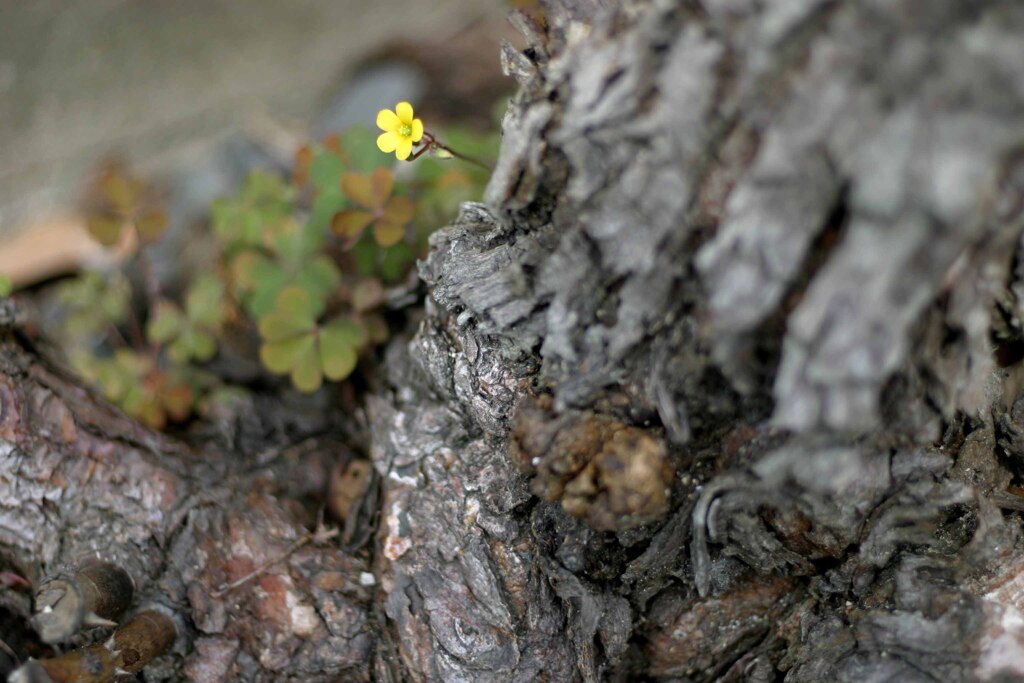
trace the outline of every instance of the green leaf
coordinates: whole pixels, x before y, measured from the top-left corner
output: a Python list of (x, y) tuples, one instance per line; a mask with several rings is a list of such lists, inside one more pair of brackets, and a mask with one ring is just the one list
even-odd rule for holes
[(93, 337), (106, 334), (109, 327), (123, 321), (127, 314), (131, 293), (131, 287), (126, 278), (116, 273), (109, 275), (96, 271), (86, 271), (75, 278), (64, 283), (58, 289), (57, 299), (63, 308), (62, 332), (66, 337), (66, 341), (75, 344), (89, 344), (94, 342)]
[(321, 148), (314, 153), (309, 173), (311, 183), (321, 192), (331, 187), (339, 187), (341, 176), (345, 169), (344, 163), (340, 157), (332, 151)]
[(260, 171), (254, 171), (249, 176), (241, 192), (234, 198), (215, 202), (213, 206), (213, 229), (228, 249), (259, 245), (267, 227), (278, 223), (293, 214), (295, 190), (277, 176)]
[(0, 274), (0, 298), (6, 297), (10, 296), (13, 290), (13, 284), (10, 278), (4, 274)]
[(340, 286), (341, 280), (341, 273), (333, 261), (324, 255), (313, 260), (306, 268), (299, 272), (295, 279), (295, 284), (308, 292), (315, 300), (319, 302), (318, 306), (323, 307), (332, 292)]
[(317, 390), (322, 385), (323, 377), (319, 356), (314, 345), (297, 358), (291, 374), (292, 383), (299, 391), (310, 393)]
[(311, 334), (314, 325), (311, 320), (298, 318), (287, 312), (276, 311), (260, 318), (258, 324), (261, 337), (266, 340), (272, 342), (280, 341), (300, 336)]
[(263, 365), (273, 372), (279, 374), (289, 373), (300, 361), (303, 357), (311, 354), (316, 358), (316, 341), (310, 333), (277, 341), (269, 341), (260, 346), (260, 357)]
[(234, 285), (237, 290), (244, 292), (252, 291), (258, 284), (260, 279), (255, 271), (266, 262), (267, 258), (255, 251), (243, 251), (236, 255), (230, 263), (230, 271), (234, 281)]
[(325, 187), (315, 196), (310, 210), (309, 225), (312, 229), (324, 229), (329, 225), (336, 214), (348, 205), (339, 185)]
[(256, 279), (258, 283), (247, 303), (250, 313), (255, 317), (260, 317), (272, 311), (276, 301), (283, 288), (288, 284), (288, 276), (280, 266), (269, 261), (264, 261), (256, 270)]
[(288, 219), (273, 227), (267, 231), (266, 239), (269, 247), (279, 256), (279, 261), (289, 272), (295, 272), (305, 266), (308, 261), (323, 245), (325, 241), (325, 231), (308, 225), (303, 226), (293, 219)]
[(355, 262), (357, 273), (363, 277), (368, 277), (374, 275), (377, 269), (377, 263), (381, 249), (372, 239), (362, 239), (353, 246), (351, 253)]
[(193, 332), (192, 330), (188, 330), (173, 341), (167, 348), (167, 355), (174, 363), (181, 364), (187, 363), (192, 356), (191, 339)]
[(366, 329), (358, 322), (353, 320), (339, 320), (324, 326), (319, 332), (321, 343), (329, 347), (334, 348), (345, 346), (358, 349), (367, 341)]
[(343, 136), (341, 140), (342, 149), (350, 170), (368, 172), (383, 166), (391, 167), (394, 163), (394, 156), (382, 154), (376, 146), (376, 140), (378, 133), (366, 126), (357, 125), (349, 128)]
[(291, 315), (298, 321), (306, 322), (310, 326), (314, 325), (322, 310), (322, 304), (318, 304), (306, 289), (296, 285), (285, 287), (278, 297), (276, 303), (276, 312)]
[(173, 303), (169, 301), (160, 301), (153, 315), (147, 323), (147, 335), (150, 341), (160, 344), (166, 343), (177, 336), (182, 332), (185, 322), (184, 317), (179, 308)]
[(414, 263), (416, 258), (415, 254), (407, 244), (400, 242), (383, 250), (378, 268), (381, 278), (386, 282), (396, 282), (402, 280)]
[(320, 349), (323, 374), (333, 381), (339, 381), (349, 376), (357, 365), (358, 356), (355, 350), (348, 346), (332, 348), (322, 345)]
[(362, 346), (366, 338), (365, 332), (361, 326), (351, 321), (340, 321), (327, 326), (320, 331), (319, 338), (321, 362), (324, 374), (329, 378), (336, 381), (346, 378), (355, 368), (358, 358), (357, 350)]
[(199, 330), (193, 330), (190, 342), (191, 357), (201, 362), (209, 361), (216, 354), (217, 346), (216, 338), (212, 335), (206, 332)]
[(196, 279), (190, 288), (186, 298), (185, 307), (188, 317), (194, 324), (214, 327), (219, 326), (223, 319), (224, 305), (223, 307), (224, 286), (217, 276), (210, 274), (205, 274)]

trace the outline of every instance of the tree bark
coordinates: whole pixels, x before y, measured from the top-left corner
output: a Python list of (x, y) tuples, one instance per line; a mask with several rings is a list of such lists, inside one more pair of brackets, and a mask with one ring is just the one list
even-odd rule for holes
[[(503, 47), (504, 64), (521, 85), (505, 116), (503, 148), (483, 204), (466, 204), (457, 222), (435, 234), (420, 273), (431, 293), (416, 331), (388, 346), (381, 384), (366, 397), (367, 450), (380, 479), (380, 522), (372, 551), (309, 543), (233, 590), (223, 588), (290, 550), (313, 522), (297, 500), (321, 491), (334, 460), (356, 457), (337, 444), (221, 457), (194, 453), (115, 414), (46, 364), (10, 331), (0, 350), (1, 557), (34, 578), (87, 555), (118, 563), (134, 576), (139, 604), (156, 602), (177, 616), (179, 636), (173, 652), (146, 670), (147, 677), (201, 680), (624, 681), (1010, 680), (1024, 675), (1024, 560), (1020, 532), (1024, 446), (1022, 237), (1024, 213), (1024, 12), (1014, 0), (759, 3), (742, 0), (550, 0), (541, 25), (517, 14), (529, 48)], [(328, 429), (337, 417), (320, 413), (300, 429), (281, 425), (273, 438)]]

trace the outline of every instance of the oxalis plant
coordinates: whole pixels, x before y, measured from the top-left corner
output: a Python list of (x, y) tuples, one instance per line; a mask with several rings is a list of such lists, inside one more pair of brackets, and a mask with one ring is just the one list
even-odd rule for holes
[[(236, 195), (214, 202), (210, 222), (215, 267), (194, 278), (180, 293), (165, 292), (153, 273), (151, 250), (163, 237), (169, 221), (154, 189), (117, 167), (104, 171), (91, 191), (88, 224), (91, 234), (104, 245), (118, 245), (133, 255), (115, 272), (86, 271), (60, 284), (56, 297), (61, 309), (58, 333), (73, 367), (130, 415), (156, 428), (179, 422), (242, 389), (227, 385), (216, 372), (219, 355), (251, 347), (268, 376), (283, 376), (300, 392), (315, 392), (326, 381), (342, 381), (356, 371), (360, 358), (390, 336), (385, 310), (389, 289), (407, 282), (416, 259), (424, 255), (429, 234), (453, 218), (461, 202), (478, 197), (490, 171), (483, 159), (495, 157), (498, 136), (452, 128), (443, 134), (463, 151), (458, 152), (425, 129), (409, 103), (401, 102), (392, 110), (381, 110), (376, 122), (384, 132), (375, 139), (371, 129), (359, 126), (298, 149), (290, 177), (258, 169), (252, 172)], [(10, 294), (10, 282), (0, 275), (0, 296)]]

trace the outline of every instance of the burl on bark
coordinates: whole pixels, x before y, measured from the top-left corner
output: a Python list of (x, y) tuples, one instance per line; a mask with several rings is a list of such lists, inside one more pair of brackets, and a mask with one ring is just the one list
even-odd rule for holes
[(531, 490), (546, 501), (560, 501), (566, 512), (583, 519), (596, 529), (609, 531), (627, 529), (657, 520), (668, 511), (673, 479), (675, 471), (664, 442), (650, 431), (628, 425), (612, 417), (576, 411), (554, 414), (551, 396), (542, 396), (534, 400), (524, 400), (520, 407), (511, 436), (510, 455), (520, 470), (531, 477)]

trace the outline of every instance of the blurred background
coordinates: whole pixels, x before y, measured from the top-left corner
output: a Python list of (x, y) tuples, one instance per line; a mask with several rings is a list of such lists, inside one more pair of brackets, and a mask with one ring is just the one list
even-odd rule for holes
[(494, 128), (494, 106), (513, 86), (500, 72), (498, 50), (500, 38), (514, 39), (505, 20), (510, 5), (496, 0), (289, 0), (176, 0), (172, 2), (131, 2), (123, 0), (0, 0), (0, 270), (21, 287), (87, 266), (97, 266), (113, 256), (86, 235), (83, 218), (83, 187), (99, 166), (115, 159), (162, 190), (173, 235), (208, 212), (211, 200), (234, 190), (252, 167), (289, 164), (298, 146), (359, 122), (372, 126), (375, 112), (405, 98), (417, 105), (417, 114), (432, 122)]

